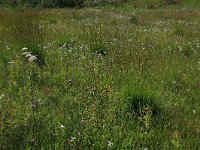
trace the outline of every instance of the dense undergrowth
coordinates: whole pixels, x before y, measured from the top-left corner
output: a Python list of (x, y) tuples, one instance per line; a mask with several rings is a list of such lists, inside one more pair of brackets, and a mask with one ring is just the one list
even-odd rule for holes
[(0, 6), (7, 7), (16, 7), (20, 8), (33, 7), (47, 8), (51, 7), (61, 7), (59, 8), (68, 7), (77, 7), (77, 8), (90, 6), (99, 6), (111, 4), (112, 5), (119, 6), (126, 5), (124, 4), (132, 5), (132, 7), (147, 8), (151, 9), (156, 8), (165, 7), (169, 5), (182, 6), (186, 6), (199, 7), (200, 5), (198, 0), (94, 0), (96, 1), (92, 0), (0, 0)]
[(120, 11), (112, 11), (106, 8), (63, 9), (26, 10), (20, 11), (12, 11), (4, 9), (0, 11), (0, 118), (0, 149), (4, 150), (29, 149), (103, 149), (140, 149), (144, 150), (169, 149), (199, 149), (200, 133), (200, 91), (200, 80), (198, 76), (200, 72), (200, 15), (199, 10), (185, 9), (161, 9), (157, 10), (147, 9), (131, 9), (127, 11), (120, 7)]

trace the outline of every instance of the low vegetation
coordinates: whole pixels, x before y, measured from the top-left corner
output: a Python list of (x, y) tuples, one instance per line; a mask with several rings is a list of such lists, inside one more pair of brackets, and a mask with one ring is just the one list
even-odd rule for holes
[[(200, 10), (191, 7), (194, 1), (187, 5), (178, 1), (164, 1), (167, 6), (162, 9), (141, 4), (139, 8), (130, 0), (122, 6), (111, 5), (121, 1), (110, 1), (110, 5), (86, 7), (81, 9), (35, 9), (11, 10), (4, 8), (0, 10), (0, 122), (0, 150), (25, 149), (114, 149), (140, 149), (144, 150), (169, 149), (200, 149), (199, 143), (200, 139), (200, 101), (200, 80), (198, 76), (200, 72)], [(0, 4), (6, 4), (1, 0)], [(38, 5), (36, 0), (34, 6)], [(60, 4), (61, 1), (54, 1)]]

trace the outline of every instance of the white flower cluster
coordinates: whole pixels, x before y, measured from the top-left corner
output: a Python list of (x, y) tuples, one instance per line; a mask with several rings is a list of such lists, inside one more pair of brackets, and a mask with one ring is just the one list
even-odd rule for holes
[(113, 145), (114, 144), (110, 141), (107, 141), (107, 143), (108, 147), (112, 147)]
[(29, 48), (25, 47), (21, 49), (23, 50), (22, 51), (21, 55), (24, 56), (26, 57), (24, 58), (27, 58), (29, 62), (32, 62), (38, 59), (36, 56), (31, 54), (32, 53), (27, 51), (28, 49)]

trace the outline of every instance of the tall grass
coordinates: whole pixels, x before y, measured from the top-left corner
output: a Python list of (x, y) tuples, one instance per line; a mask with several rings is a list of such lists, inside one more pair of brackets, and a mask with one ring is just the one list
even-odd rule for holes
[[(92, 9), (68, 10), (53, 10), (15, 12), (11, 11), (0, 11), (0, 31), (1, 36), (0, 59), (0, 149), (199, 149), (199, 95), (199, 45), (199, 13), (195, 10), (138, 10), (132, 10), (137, 19), (132, 18), (132, 13), (105, 11)], [(21, 54), (24, 47), (40, 60), (30, 61)], [(44, 64), (38, 64), (44, 58)]]

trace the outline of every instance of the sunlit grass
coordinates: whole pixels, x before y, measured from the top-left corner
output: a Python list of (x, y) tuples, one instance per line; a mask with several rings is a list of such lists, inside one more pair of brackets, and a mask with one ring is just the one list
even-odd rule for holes
[[(199, 10), (139, 10), (132, 13), (124, 11), (118, 13), (114, 11), (91, 8), (85, 8), (80, 10), (66, 9), (37, 10), (20, 12), (10, 11), (0, 11), (0, 18), (0, 69), (0, 149), (132, 149), (199, 149), (199, 113), (200, 109), (199, 96), (200, 81), (198, 77), (200, 69), (199, 18)], [(31, 56), (35, 56), (36, 60), (28, 61)], [(21, 55), (25, 52), (30, 52), (30, 56)]]

